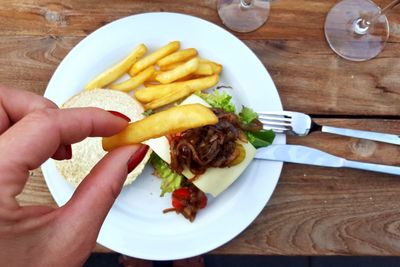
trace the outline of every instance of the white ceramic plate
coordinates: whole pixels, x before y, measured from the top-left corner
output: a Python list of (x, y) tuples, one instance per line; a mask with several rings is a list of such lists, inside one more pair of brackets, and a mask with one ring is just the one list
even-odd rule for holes
[[(171, 206), (170, 194), (160, 199), (159, 180), (151, 175), (152, 169), (148, 166), (140, 177), (132, 185), (125, 187), (106, 219), (98, 238), (98, 243), (115, 251), (138, 258), (157, 260), (170, 260), (190, 257), (210, 251), (226, 243), (245, 229), (263, 209), (270, 197), (277, 183), (283, 163), (255, 160), (229, 189), (214, 199), (209, 199), (208, 207), (198, 213), (196, 220), (192, 223), (174, 213), (163, 214), (162, 210)], [(45, 96), (60, 105), (73, 95), (79, 92), (89, 80), (124, 57), (139, 43), (145, 43), (151, 52), (172, 40), (180, 40), (183, 48), (196, 47), (201, 56), (222, 63), (224, 68), (219, 85), (230, 85), (234, 87), (235, 96), (245, 105), (258, 110), (281, 110), (282, 106), (275, 86), (264, 66), (248, 47), (233, 35), (212, 23), (190, 16), (172, 13), (147, 13), (124, 18), (111, 23), (97, 30), (85, 38), (66, 56), (57, 69), (49, 83)], [(51, 193), (58, 205), (64, 205), (70, 198), (75, 189), (59, 175), (52, 160), (48, 160), (42, 167), (44, 176)], [(285, 136), (278, 136), (274, 143), (285, 143)]]

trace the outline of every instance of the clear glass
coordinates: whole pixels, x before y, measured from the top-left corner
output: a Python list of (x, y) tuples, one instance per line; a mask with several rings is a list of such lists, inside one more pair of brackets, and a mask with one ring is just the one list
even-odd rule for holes
[(343, 0), (334, 6), (328, 14), (325, 23), (325, 37), (332, 50), (342, 57), (349, 60), (356, 61), (364, 61), (376, 57), (383, 49), (389, 37), (389, 24), (385, 14), (394, 7), (400, 3), (400, 0), (393, 1), (389, 5), (382, 9), (373, 2), (369, 0)]
[(218, 13), (224, 25), (230, 29), (234, 31), (241, 32), (250, 32), (255, 30), (262, 26), (266, 21), (269, 15), (270, 7), (270, 0), (218, 0), (217, 7)]

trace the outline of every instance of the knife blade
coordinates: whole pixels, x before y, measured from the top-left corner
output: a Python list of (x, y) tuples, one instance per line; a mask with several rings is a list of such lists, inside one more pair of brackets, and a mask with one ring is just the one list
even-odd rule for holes
[(273, 144), (267, 147), (259, 148), (255, 156), (255, 159), (261, 159), (266, 160), (279, 161), (302, 164), (319, 166), (340, 168), (341, 167), (358, 169), (391, 174), (400, 175), (400, 167), (387, 165), (375, 164), (349, 160), (336, 156), (330, 154), (320, 150), (304, 146), (296, 145)]

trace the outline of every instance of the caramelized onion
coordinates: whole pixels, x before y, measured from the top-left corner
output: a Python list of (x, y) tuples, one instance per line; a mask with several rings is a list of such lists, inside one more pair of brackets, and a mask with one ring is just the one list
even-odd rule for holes
[(183, 170), (184, 166), (187, 166), (193, 174), (198, 175), (202, 174), (210, 167), (228, 167), (237, 158), (238, 154), (236, 147), (237, 140), (248, 141), (241, 128), (241, 124), (236, 114), (223, 111), (223, 110), (214, 108), (213, 111), (217, 116), (220, 121), (216, 124), (187, 130), (170, 139), (171, 151), (171, 168), (180, 174)]

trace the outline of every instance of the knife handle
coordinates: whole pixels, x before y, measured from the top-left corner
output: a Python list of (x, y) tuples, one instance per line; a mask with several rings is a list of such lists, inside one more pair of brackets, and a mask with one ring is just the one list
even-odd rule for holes
[(400, 167), (394, 166), (377, 164), (360, 162), (357, 161), (345, 160), (343, 166), (344, 167), (359, 169), (371, 171), (384, 173), (396, 175), (400, 175)]
[(376, 132), (368, 131), (357, 130), (342, 128), (326, 126), (322, 126), (321, 132), (322, 131), (323, 132), (335, 134), (352, 137), (360, 138), (365, 139), (382, 142), (393, 144), (400, 145), (400, 136), (392, 134), (388, 134)]

